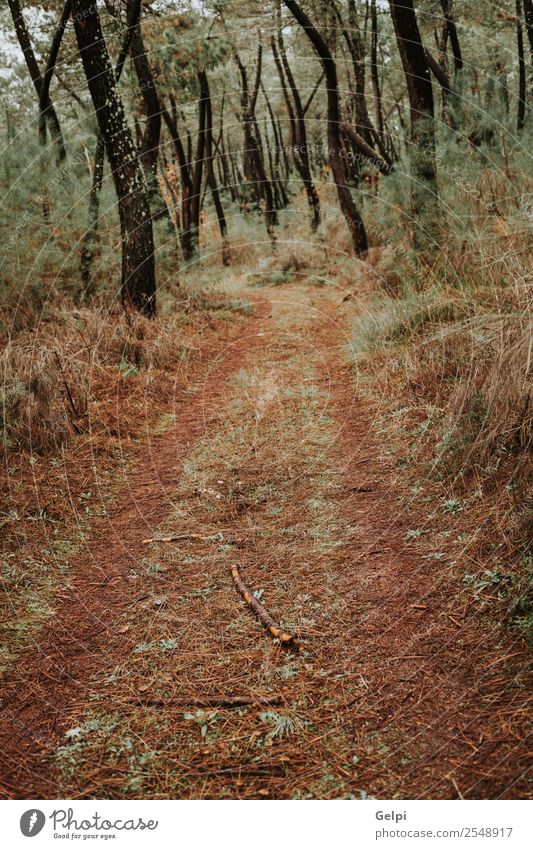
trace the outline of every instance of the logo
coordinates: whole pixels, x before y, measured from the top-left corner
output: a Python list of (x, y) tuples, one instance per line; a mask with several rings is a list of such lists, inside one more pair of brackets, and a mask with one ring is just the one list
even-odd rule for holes
[(40, 833), (45, 824), (46, 820), (45, 814), (41, 811), (37, 809), (30, 809), (23, 813), (20, 819), (20, 828), (23, 835), (27, 837), (33, 837)]

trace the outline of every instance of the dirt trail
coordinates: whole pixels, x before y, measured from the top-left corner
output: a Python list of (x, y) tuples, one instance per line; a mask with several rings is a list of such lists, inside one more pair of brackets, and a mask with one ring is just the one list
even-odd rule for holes
[[(373, 412), (359, 396), (352, 372), (345, 363), (346, 307), (339, 292), (298, 283), (264, 291), (268, 304), (198, 382), (197, 394), (178, 415), (176, 428), (155, 441), (144, 467), (134, 474), (108, 522), (99, 526), (76, 565), (72, 594), (61, 601), (34, 654), (21, 660), (1, 705), (1, 740), (5, 795), (24, 797), (223, 797), (326, 798), (375, 796), (409, 798), (524, 796), (525, 792), (520, 691), (500, 665), (513, 646), (493, 645), (474, 618), (450, 616), (451, 578), (418, 542), (409, 544), (406, 531), (422, 524), (417, 505), (403, 489), (393, 459), (372, 424)], [(230, 568), (233, 563), (277, 620), (299, 636), (300, 652), (290, 655), (268, 637), (234, 589)], [(174, 532), (211, 535), (212, 539), (142, 545), (143, 537)], [(216, 700), (241, 697), (250, 705), (197, 708), (196, 699), (211, 696)], [(261, 697), (280, 697), (276, 706), (257, 705)]]

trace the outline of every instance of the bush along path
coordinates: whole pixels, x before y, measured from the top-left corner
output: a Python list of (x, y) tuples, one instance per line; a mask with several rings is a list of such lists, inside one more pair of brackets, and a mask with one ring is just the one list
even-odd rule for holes
[[(265, 304), (204, 373), (189, 404), (178, 413), (176, 427), (155, 441), (105, 522), (96, 528), (75, 564), (70, 592), (62, 599), (34, 649), (20, 661), (4, 692), (0, 718), (4, 795), (16, 797), (277, 798), (491, 798), (525, 796), (525, 691), (521, 682), (521, 646), (493, 634), (463, 602), (464, 585), (459, 571), (410, 531), (422, 525), (421, 506), (402, 480), (398, 465), (346, 360), (346, 312), (354, 307), (336, 289), (314, 287), (303, 281), (264, 291)], [(242, 282), (239, 295), (251, 295)]]

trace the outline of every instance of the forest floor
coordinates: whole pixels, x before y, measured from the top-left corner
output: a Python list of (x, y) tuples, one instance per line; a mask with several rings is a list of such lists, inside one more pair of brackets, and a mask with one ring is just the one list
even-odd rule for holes
[[(177, 392), (173, 421), (132, 457), (126, 483), (116, 483), (103, 515), (88, 522), (81, 544), (69, 558), (68, 578), (51, 603), (53, 612), (35, 632), (7, 672), (0, 711), (0, 754), (3, 796), (21, 798), (515, 798), (527, 795), (526, 691), (522, 678), (524, 658), (517, 635), (490, 627), (466, 593), (463, 569), (457, 558), (463, 515), (433, 508), (441, 496), (428, 490), (414, 492), (403, 472), (396, 437), (384, 430), (348, 359), (349, 320), (358, 304), (335, 286), (317, 286), (300, 274), (277, 286), (254, 285), (250, 277), (235, 277), (228, 295), (256, 302), (254, 314), (242, 317), (197, 366), (190, 391)], [(275, 619), (298, 638), (298, 650), (287, 650), (271, 638), (236, 591), (231, 571), (232, 564)], [(202, 535), (174, 542), (144, 542), (148, 538), (176, 534)]]

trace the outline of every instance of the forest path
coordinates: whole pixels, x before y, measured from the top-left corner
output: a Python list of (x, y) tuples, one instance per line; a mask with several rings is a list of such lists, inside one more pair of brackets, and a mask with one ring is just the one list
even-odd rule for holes
[[(0, 714), (6, 795), (22, 797), (289, 798), (389, 797), (438, 798), (516, 795), (521, 768), (516, 754), (521, 744), (510, 705), (507, 724), (493, 727), (493, 709), (503, 691), (496, 661), (503, 648), (481, 645), (475, 622), (449, 619), (449, 585), (442, 581), (442, 570), (406, 532), (423, 523), (399, 488), (394, 460), (372, 425), (372, 412), (358, 395), (353, 372), (346, 363), (347, 328), (343, 292), (302, 282), (263, 290), (259, 314), (221, 354), (197, 383), (195, 395), (177, 416), (177, 426), (155, 442), (145, 468), (131, 475), (129, 487), (78, 562), (70, 596), (62, 601), (33, 656), (20, 662)], [(236, 562), (245, 581), (279, 622), (299, 637), (299, 653), (286, 653), (261, 627), (235, 590), (230, 569)], [(143, 545), (143, 538), (174, 533), (212, 537)], [(199, 708), (195, 699), (243, 699), (251, 704)], [(249, 298), (251, 290), (242, 279), (231, 293)], [(274, 697), (280, 701), (268, 706), (259, 701)]]

